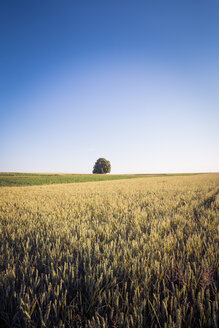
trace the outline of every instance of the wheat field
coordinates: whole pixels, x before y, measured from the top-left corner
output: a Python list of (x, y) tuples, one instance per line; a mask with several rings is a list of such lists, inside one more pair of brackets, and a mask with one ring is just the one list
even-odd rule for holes
[(176, 176), (142, 178), (127, 180), (108, 181), (42, 186), (18, 187), (0, 187), (0, 327), (89, 327), (93, 328), (146, 327), (168, 328), (173, 327), (217, 327), (219, 267), (218, 256), (218, 244), (219, 174), (203, 174), (191, 176)]

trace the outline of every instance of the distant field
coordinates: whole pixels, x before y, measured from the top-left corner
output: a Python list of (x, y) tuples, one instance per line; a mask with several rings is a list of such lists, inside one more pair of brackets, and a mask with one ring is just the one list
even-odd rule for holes
[(218, 254), (219, 174), (203, 174), (191, 176), (166, 176), (112, 181), (21, 187), (17, 188), (5, 187), (0, 188), (0, 327), (93, 328), (208, 328), (217, 328), (218, 312), (219, 261)]
[(16, 186), (41, 185), (52, 184), (73, 183), (86, 182), (99, 181), (112, 180), (129, 179), (139, 177), (134, 175), (117, 175), (85, 174), (30, 174), (26, 174), (20, 173), (10, 174), (0, 173), (0, 186)]
[(122, 175), (90, 174), (47, 174), (25, 173), (0, 173), (0, 187), (7, 186), (20, 186), (43, 185), (52, 184), (73, 183), (88, 182), (97, 181), (114, 180), (129, 179), (145, 177), (154, 177), (171, 176), (176, 175), (174, 176), (189, 175), (195, 175), (193, 174), (151, 174), (147, 175), (141, 174), (126, 174)]

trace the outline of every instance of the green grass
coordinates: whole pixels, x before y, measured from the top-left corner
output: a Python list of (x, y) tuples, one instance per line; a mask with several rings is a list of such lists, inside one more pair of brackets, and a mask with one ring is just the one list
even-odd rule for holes
[[(0, 173), (0, 187), (9, 186), (22, 186), (41, 185), (54, 184), (71, 183), (75, 183), (97, 181), (115, 180), (136, 178), (145, 177), (154, 177), (171, 176), (175, 175), (177, 176), (183, 174), (147, 174), (149, 175), (143, 174), (128, 174), (120, 175), (86, 174), (48, 174), (26, 173), (8, 173), (2, 172), (4, 173)], [(195, 175), (193, 174), (184, 174), (187, 175)]]
[(49, 174), (25, 174), (21, 173), (21, 174), (16, 173), (14, 174), (0, 174), (0, 186), (21, 186), (42, 185), (51, 184), (74, 183), (85, 182), (98, 181), (113, 180), (124, 179), (128, 179), (138, 177), (134, 175), (100, 175), (94, 174), (96, 175), (90, 174)]

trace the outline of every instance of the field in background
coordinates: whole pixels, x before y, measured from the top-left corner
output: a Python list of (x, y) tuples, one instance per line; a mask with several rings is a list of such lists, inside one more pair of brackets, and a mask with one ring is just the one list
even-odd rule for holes
[(218, 245), (219, 174), (204, 174), (191, 176), (167, 176), (103, 182), (22, 187), (16, 188), (4, 187), (0, 189), (0, 327), (87, 327), (91, 328), (166, 327), (217, 327), (219, 270)]
[(95, 174), (46, 174), (12, 173), (0, 173), (0, 187), (5, 186), (19, 186), (44, 185), (55, 184), (72, 183), (87, 182), (98, 181), (127, 179), (139, 177), (134, 175), (117, 175)]
[[(150, 177), (157, 176), (159, 177), (168, 175), (164, 174), (154, 174), (149, 175), (139, 174), (130, 174), (118, 175), (96, 174), (50, 174), (44, 173), (46, 174), (26, 173), (0, 173), (0, 187), (5, 186), (18, 186), (39, 185), (54, 184), (71, 183), (88, 182), (97, 181), (114, 180), (129, 179), (143, 177)], [(195, 175), (193, 174), (184, 174), (187, 175)], [(171, 174), (167, 176), (172, 176)], [(181, 173), (177, 175), (182, 175)]]

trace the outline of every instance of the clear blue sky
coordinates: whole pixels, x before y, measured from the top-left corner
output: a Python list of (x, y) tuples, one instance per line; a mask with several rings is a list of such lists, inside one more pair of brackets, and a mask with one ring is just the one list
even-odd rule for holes
[(35, 1), (12, 0), (0, 2), (0, 117), (1, 121), (0, 138), (0, 171), (91, 173), (96, 158), (105, 157), (112, 163), (112, 173), (138, 173), (219, 171), (219, 2), (215, 0), (177, 1), (131, 1), (125, 0), (95, 1), (39, 0)]

